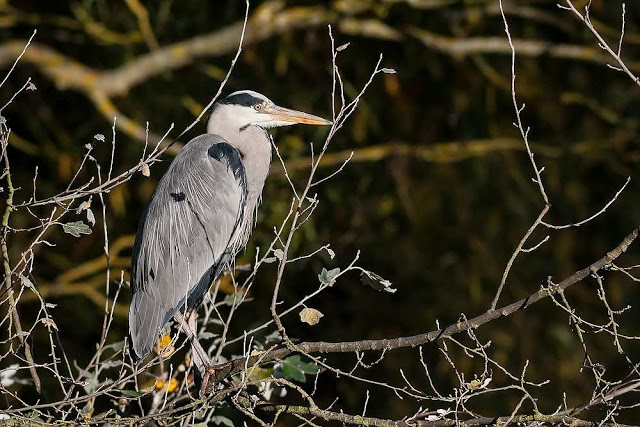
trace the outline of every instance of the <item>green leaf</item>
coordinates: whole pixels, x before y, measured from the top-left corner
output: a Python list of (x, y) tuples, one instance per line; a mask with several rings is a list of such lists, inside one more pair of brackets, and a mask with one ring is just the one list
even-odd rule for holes
[(242, 302), (244, 294), (243, 290), (239, 290), (234, 293), (235, 294), (230, 294), (225, 297), (224, 300), (225, 304), (229, 306), (233, 306), (235, 305), (237, 306)]
[(392, 283), (390, 281), (383, 278), (375, 273), (366, 270), (362, 270), (361, 276), (361, 280), (363, 284), (370, 286), (377, 291), (381, 291), (391, 293), (396, 293), (397, 289), (391, 287)]
[(120, 392), (123, 396), (135, 398), (140, 397), (146, 394), (147, 393), (139, 391), (133, 390), (120, 390)]
[(91, 234), (92, 231), (91, 228), (82, 221), (77, 221), (63, 224), (63, 232), (70, 234), (75, 237), (80, 237), (81, 234)]
[(120, 360), (110, 360), (112, 361), (108, 361), (102, 362), (101, 367), (104, 369), (112, 368), (121, 366), (123, 362)]
[(233, 422), (229, 419), (223, 416), (217, 415), (219, 416), (214, 416), (209, 420), (212, 422), (217, 425), (221, 425), (221, 424), (229, 427), (233, 427), (234, 426)]
[(326, 250), (330, 257), (330, 259), (332, 259), (333, 260), (335, 256), (335, 252), (331, 249), (327, 247)]
[(275, 257), (279, 260), (282, 260), (284, 253), (282, 249), (275, 249), (273, 252)]
[(295, 355), (282, 360), (282, 372), (285, 378), (287, 379), (304, 382), (307, 374), (314, 375), (320, 371), (320, 367), (312, 363), (302, 361), (300, 355)]
[(120, 341), (118, 341), (104, 346), (104, 350), (111, 349), (115, 352), (119, 352), (119, 351), (123, 350), (124, 346), (124, 340)]
[(264, 379), (269, 377), (273, 375), (274, 373), (274, 369), (272, 368), (266, 368), (254, 367), (249, 369), (249, 378), (252, 382), (253, 381)]
[(32, 281), (28, 278), (21, 274), (20, 274), (19, 278), (20, 276), (21, 285), (27, 288), (33, 289), (35, 287)]
[(98, 381), (95, 377), (92, 377), (87, 380), (85, 385), (83, 386), (84, 390), (88, 393), (91, 393), (96, 390), (99, 385), (100, 385)]
[(264, 339), (264, 344), (266, 344), (274, 342), (279, 342), (283, 339), (282, 338), (278, 330), (274, 330), (271, 334), (265, 336)]
[(198, 335), (198, 338), (201, 340), (205, 340), (213, 338), (217, 336), (218, 335), (211, 332), (205, 331)]
[(334, 284), (335, 283), (335, 279), (340, 273), (340, 268), (336, 268), (328, 271), (324, 267), (318, 277), (319, 280), (322, 285), (330, 286)]

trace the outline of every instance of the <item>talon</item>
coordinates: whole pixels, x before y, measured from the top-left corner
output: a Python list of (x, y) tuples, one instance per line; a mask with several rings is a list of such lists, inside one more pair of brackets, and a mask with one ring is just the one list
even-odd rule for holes
[(206, 395), (207, 387), (210, 377), (215, 375), (216, 371), (217, 371), (216, 367), (212, 366), (205, 366), (203, 375), (202, 382), (199, 393), (200, 397), (204, 397)]
[(204, 374), (203, 373), (202, 383), (200, 388), (199, 395), (201, 398), (205, 396), (206, 395), (206, 391), (209, 379), (212, 373), (210, 370), (210, 368), (206, 368)]

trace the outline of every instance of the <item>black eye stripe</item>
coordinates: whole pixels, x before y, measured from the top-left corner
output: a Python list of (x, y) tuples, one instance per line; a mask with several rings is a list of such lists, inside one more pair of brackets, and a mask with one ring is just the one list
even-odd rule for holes
[(246, 106), (250, 107), (256, 104), (263, 104), (264, 100), (251, 95), (247, 93), (240, 93), (238, 94), (234, 94), (230, 96), (219, 102), (223, 104), (236, 105)]

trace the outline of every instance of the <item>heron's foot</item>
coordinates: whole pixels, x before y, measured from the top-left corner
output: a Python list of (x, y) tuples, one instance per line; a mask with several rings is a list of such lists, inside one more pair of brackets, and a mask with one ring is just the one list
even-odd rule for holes
[(200, 387), (199, 394), (201, 398), (205, 396), (207, 391), (207, 387), (210, 377), (215, 374), (215, 368), (212, 366), (206, 366), (204, 369), (204, 373), (202, 379), (202, 383)]
[[(228, 367), (232, 365), (231, 361), (229, 361), (224, 363), (216, 365), (210, 364), (204, 365), (204, 371), (202, 379), (202, 383), (199, 391), (200, 397), (204, 397), (207, 393), (207, 389), (208, 383), (211, 377), (215, 377), (216, 372)], [(231, 385), (235, 387), (233, 380), (231, 380)]]

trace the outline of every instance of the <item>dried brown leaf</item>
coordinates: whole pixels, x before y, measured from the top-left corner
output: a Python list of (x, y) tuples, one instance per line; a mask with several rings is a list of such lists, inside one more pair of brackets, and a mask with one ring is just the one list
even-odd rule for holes
[(321, 312), (315, 309), (311, 308), (304, 308), (300, 313), (300, 320), (303, 322), (313, 326), (319, 323), (320, 319), (324, 316)]

